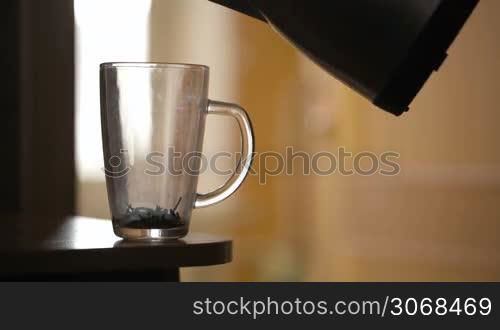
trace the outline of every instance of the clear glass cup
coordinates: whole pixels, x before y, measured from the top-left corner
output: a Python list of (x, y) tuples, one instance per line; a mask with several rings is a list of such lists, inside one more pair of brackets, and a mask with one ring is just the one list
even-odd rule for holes
[[(115, 235), (130, 239), (170, 239), (184, 237), (188, 232), (191, 214), (194, 208), (206, 207), (221, 202), (235, 192), (245, 179), (251, 166), (254, 144), (254, 139), (251, 122), (246, 112), (239, 105), (208, 100), (209, 68), (201, 65), (154, 63), (104, 63), (100, 65), (101, 117), (104, 161), (109, 203)], [(206, 114), (226, 115), (234, 117), (239, 125), (242, 138), (242, 151), (239, 163), (230, 179), (222, 186), (207, 194), (198, 194), (196, 190), (200, 166)]]

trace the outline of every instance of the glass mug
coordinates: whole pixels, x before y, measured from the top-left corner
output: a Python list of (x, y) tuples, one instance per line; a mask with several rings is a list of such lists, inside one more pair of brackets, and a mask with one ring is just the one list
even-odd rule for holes
[[(188, 232), (192, 209), (205, 207), (221, 202), (235, 192), (243, 182), (250, 169), (254, 147), (254, 138), (251, 122), (246, 112), (239, 105), (208, 100), (209, 67), (200, 65), (156, 63), (102, 63), (100, 67), (101, 119), (106, 182), (114, 232), (118, 236), (129, 239), (172, 239), (184, 237)], [(206, 114), (226, 115), (234, 117), (239, 125), (242, 137), (242, 153), (235, 172), (224, 185), (207, 194), (198, 194), (196, 190), (201, 162), (200, 158), (204, 135)], [(166, 159), (166, 166), (158, 166)]]

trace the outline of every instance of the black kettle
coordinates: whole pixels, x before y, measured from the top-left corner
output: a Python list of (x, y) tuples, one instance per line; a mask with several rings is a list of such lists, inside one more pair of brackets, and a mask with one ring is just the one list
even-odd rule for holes
[(315, 62), (334, 76), (370, 100), (377, 106), (395, 115), (399, 115), (408, 110), (409, 105), (420, 90), (433, 71), (438, 69), (446, 57), (447, 50), (474, 9), (479, 0), (276, 0), (209, 0), (266, 22)]

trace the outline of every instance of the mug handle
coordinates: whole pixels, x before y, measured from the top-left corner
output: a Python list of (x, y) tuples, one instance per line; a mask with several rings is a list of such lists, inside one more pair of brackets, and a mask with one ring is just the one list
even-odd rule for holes
[(195, 199), (194, 208), (204, 208), (221, 202), (233, 194), (240, 186), (247, 176), (252, 164), (254, 149), (254, 137), (252, 125), (248, 115), (245, 110), (238, 105), (229, 103), (209, 100), (207, 111), (210, 114), (230, 116), (236, 119), (239, 126), (242, 139), (241, 141), (242, 151), (241, 157), (237, 165), (236, 170), (231, 177), (225, 184), (211, 192), (204, 194), (197, 194)]

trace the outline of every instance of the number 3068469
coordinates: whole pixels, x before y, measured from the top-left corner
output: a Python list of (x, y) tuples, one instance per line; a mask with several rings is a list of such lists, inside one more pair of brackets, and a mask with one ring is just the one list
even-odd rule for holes
[(470, 316), (480, 315), (485, 316), (490, 315), (492, 308), (492, 304), (490, 298), (482, 298), (478, 299), (472, 298), (458, 298), (454, 299), (436, 298), (438, 299), (425, 298), (418, 300), (414, 298), (400, 299), (402, 298), (391, 298), (391, 314), (395, 316), (404, 315), (416, 315), (418, 314), (426, 316), (434, 315), (443, 316), (452, 314), (459, 316), (463, 315)]

